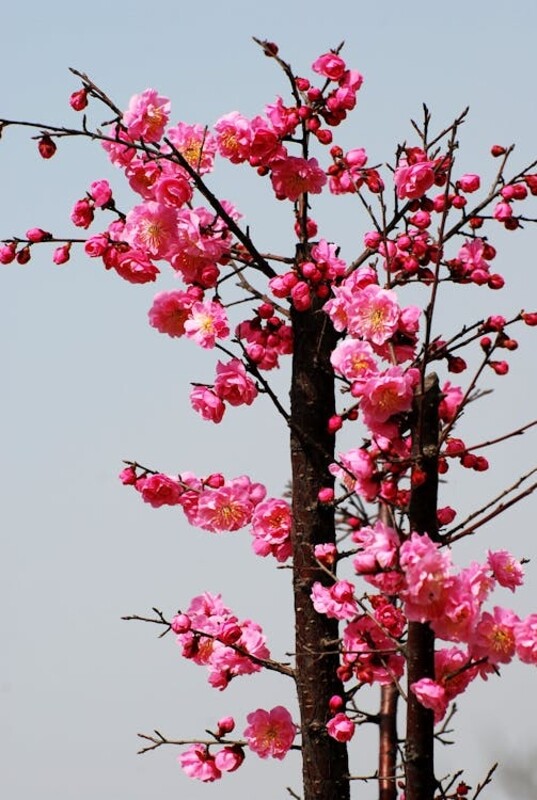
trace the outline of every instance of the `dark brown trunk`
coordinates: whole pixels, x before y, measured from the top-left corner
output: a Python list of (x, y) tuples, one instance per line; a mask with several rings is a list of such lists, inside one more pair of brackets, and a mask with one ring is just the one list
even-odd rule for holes
[[(378, 765), (379, 787), (379, 800), (397, 800), (397, 794), (396, 777), (398, 746), (397, 721), (397, 711), (399, 692), (397, 686), (393, 683), (381, 687), (380, 692), (379, 727), (379, 750)], [(391, 520), (388, 508), (384, 503), (379, 504), (379, 519), (387, 526), (391, 526)], [(394, 602), (395, 598), (389, 597), (390, 601)]]
[[(440, 395), (437, 376), (432, 374), (426, 378), (423, 393), (418, 392), (415, 399), (412, 432), (414, 464), (425, 474), (425, 480), (412, 488), (409, 514), (411, 531), (421, 534), (427, 533), (431, 539), (438, 540), (437, 506), (438, 486), (438, 440), (439, 432), (438, 409)], [(419, 703), (412, 691), (408, 688), (406, 749), (406, 800), (433, 800), (436, 784), (434, 773), (434, 713)], [(434, 633), (427, 623), (410, 622), (408, 628), (407, 659), (408, 686), (422, 678), (434, 678)]]
[(313, 582), (330, 583), (330, 579), (315, 561), (313, 549), (316, 544), (335, 541), (334, 508), (318, 504), (317, 496), (320, 488), (334, 485), (327, 466), (333, 461), (334, 437), (327, 432), (327, 422), (335, 409), (333, 372), (329, 359), (336, 342), (336, 336), (330, 320), (316, 304), (306, 312), (292, 311), (294, 346), (291, 392), (291, 434), (294, 592), (296, 635), (296, 679), (301, 721), (303, 773), (303, 800), (346, 800), (350, 797), (347, 748), (328, 736), (325, 725), (329, 718), (328, 705), (331, 695), (344, 693), (336, 674), (339, 661), (337, 649), (338, 622), (314, 611), (310, 597)]
[(379, 720), (379, 800), (396, 800), (397, 796), (396, 776), (397, 758), (397, 716), (398, 690), (395, 684), (392, 683), (381, 687), (381, 694)]

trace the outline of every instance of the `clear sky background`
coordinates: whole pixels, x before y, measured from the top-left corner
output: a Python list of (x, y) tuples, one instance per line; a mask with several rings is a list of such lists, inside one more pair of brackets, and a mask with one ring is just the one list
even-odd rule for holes
[[(123, 458), (131, 458), (166, 472), (223, 470), (229, 477), (249, 473), (279, 495), (289, 476), (285, 429), (264, 402), (228, 414), (220, 427), (204, 423), (189, 409), (188, 381), (212, 379), (214, 355), (157, 334), (145, 321), (155, 288), (131, 286), (78, 253), (61, 269), (51, 263), (52, 248), (43, 247), (26, 267), (3, 267), (0, 276), (1, 352), (5, 384), (0, 395), (1, 464), (0, 659), (0, 792), (11, 800), (115, 800), (286, 797), (285, 785), (299, 789), (298, 759), (292, 752), (283, 764), (262, 762), (252, 755), (240, 771), (209, 787), (187, 780), (176, 765), (174, 748), (138, 757), (136, 734), (157, 728), (170, 737), (201, 736), (222, 714), (235, 713), (240, 733), (248, 710), (292, 702), (291, 688), (280, 678), (265, 675), (235, 681), (224, 694), (210, 689), (203, 669), (182, 660), (171, 636), (158, 642), (153, 627), (119, 621), (125, 613), (146, 613), (155, 605), (170, 615), (204, 590), (218, 591), (241, 618), (250, 616), (262, 624), (276, 659), (292, 647), (289, 573), (251, 555), (248, 532), (216, 536), (190, 529), (180, 510), (148, 508), (116, 479)], [(172, 120), (211, 123), (231, 109), (252, 116), (286, 89), (284, 77), (250, 40), (252, 35), (278, 42), (283, 56), (305, 75), (315, 57), (344, 40), (346, 61), (366, 76), (358, 108), (336, 138), (344, 146), (365, 146), (373, 164), (392, 159), (397, 141), (413, 143), (409, 117), (418, 118), (426, 101), (439, 128), (469, 104), (472, 113), (461, 134), (461, 170), (493, 175), (490, 144), (517, 142), (513, 165), (520, 168), (537, 156), (535, 91), (537, 7), (531, 0), (510, 4), (495, 2), (284, 2), (182, 3), (33, 2), (7, 4), (2, 13), (0, 117), (75, 124), (81, 120), (68, 106), (68, 96), (79, 86), (67, 67), (85, 70), (124, 109), (131, 95), (151, 86), (172, 99)], [(467, 781), (475, 784), (498, 757), (506, 765), (487, 796), (499, 799), (536, 797), (536, 669), (514, 663), (501, 676), (473, 686), (461, 700), (455, 721), (458, 744), (439, 754), (441, 772), (467, 767)], [(109, 178), (126, 208), (133, 200), (97, 145), (66, 140), (50, 163), (40, 159), (27, 131), (8, 129), (0, 142), (0, 238), (21, 234), (32, 225), (73, 236), (69, 210), (94, 179)], [(498, 268), (509, 284), (504, 293), (466, 290), (443, 310), (441, 319), (451, 331), (464, 319), (537, 308), (536, 230), (530, 226), (523, 233), (497, 235)], [(496, 390), (465, 418), (459, 433), (470, 442), (493, 436), (535, 416), (535, 331), (523, 329), (508, 380), (487, 375), (485, 387)], [(482, 558), (487, 547), (507, 547), (534, 560), (527, 568), (528, 586), (513, 598), (505, 592), (497, 600), (523, 615), (536, 610), (537, 548), (535, 541), (535, 501), (530, 499), (461, 547), (455, 560)], [(216, 190), (240, 206), (260, 246), (283, 251), (291, 246), (289, 207), (272, 201), (267, 186), (242, 169), (226, 168), (210, 179)], [(527, 436), (491, 453), (492, 470), (482, 476), (452, 472), (442, 500), (466, 509), (492, 496), (530, 466), (536, 437)], [(325, 238), (342, 243), (344, 258), (352, 259), (368, 226), (356, 203), (335, 199), (315, 209)], [(361, 775), (373, 769), (374, 741), (365, 730), (357, 732), (353, 771)], [(354, 797), (375, 797), (375, 786), (355, 784)], [(173, 276), (165, 274), (159, 289), (175, 287)]]

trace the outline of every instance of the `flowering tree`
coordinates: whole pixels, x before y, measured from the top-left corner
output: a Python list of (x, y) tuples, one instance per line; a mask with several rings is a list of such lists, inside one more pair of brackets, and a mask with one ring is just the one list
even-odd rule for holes
[[(259, 623), (235, 615), (220, 596), (206, 591), (175, 612), (126, 617), (150, 622), (175, 635), (183, 656), (207, 668), (210, 686), (223, 691), (234, 678), (267, 669), (295, 683), (298, 706), (252, 709), (238, 737), (232, 715), (218, 720), (206, 738), (169, 739), (158, 732), (143, 735), (143, 752), (167, 745), (181, 745), (180, 765), (189, 776), (209, 783), (241, 767), (246, 753), (283, 760), (292, 748), (302, 753), (304, 800), (348, 799), (353, 775), (346, 746), (362, 725), (375, 724), (379, 731), (378, 761), (367, 778), (377, 781), (381, 800), (467, 797), (472, 789), (457, 774), (438, 781), (434, 769), (434, 746), (449, 720), (451, 700), (513, 659), (537, 665), (537, 613), (521, 619), (511, 610), (488, 602), (495, 587), (515, 590), (523, 581), (523, 564), (506, 550), (489, 551), (483, 561), (459, 568), (452, 560), (453, 545), (535, 490), (534, 469), (457, 523), (455, 509), (439, 503), (439, 478), (452, 470), (487, 471), (484, 448), (526, 432), (537, 420), (518, 423), (485, 442), (465, 441), (454, 434), (464, 412), (480, 395), (480, 379), (487, 370), (504, 377), (510, 368), (504, 356), (518, 346), (511, 334), (516, 324), (537, 325), (537, 312), (525, 310), (468, 320), (461, 330), (437, 331), (437, 311), (446, 284), (500, 290), (505, 280), (490, 267), (497, 253), (487, 234), (497, 225), (514, 232), (530, 220), (521, 203), (537, 193), (537, 161), (510, 174), (511, 148), (491, 147), (498, 166), (488, 190), (482, 190), (480, 175), (457, 172), (458, 134), (467, 112), (439, 133), (431, 133), (429, 111), (414, 129), (415, 141), (398, 148), (393, 166), (373, 167), (361, 147), (345, 151), (333, 142), (333, 132), (354, 108), (363, 77), (345, 64), (339, 48), (315, 59), (312, 79), (297, 75), (271, 42), (258, 42), (288, 78), (291, 100), (277, 99), (251, 120), (234, 111), (219, 119), (212, 128), (180, 122), (170, 126), (170, 102), (151, 88), (133, 97), (125, 113), (83, 73), (69, 103), (84, 116), (81, 127), (57, 127), (24, 121), (0, 120), (1, 127), (33, 127), (41, 157), (51, 159), (63, 137), (85, 136), (99, 142), (139, 198), (129, 211), (119, 209), (108, 181), (96, 180), (72, 210), (71, 219), (83, 232), (108, 213), (98, 232), (76, 239), (33, 228), (0, 246), (0, 262), (27, 264), (36, 245), (54, 243), (53, 262), (64, 265), (75, 245), (132, 284), (155, 282), (162, 268), (174, 270), (184, 287), (156, 294), (148, 322), (161, 333), (219, 351), (213, 384), (192, 383), (191, 407), (207, 421), (218, 424), (230, 407), (249, 405), (265, 393), (290, 432), (291, 492), (272, 498), (254, 476), (197, 475), (185, 470), (171, 476), (139, 462), (127, 462), (119, 477), (153, 507), (180, 506), (190, 524), (214, 534), (250, 528), (254, 553), (292, 568), (296, 635), (293, 664), (273, 657)], [(209, 176), (218, 158), (252, 167), (290, 211), (296, 244), (290, 254), (262, 253), (235, 206), (212, 191)], [(352, 194), (371, 223), (362, 250), (345, 262), (314, 221), (314, 196), (327, 191), (332, 195)], [(286, 356), (292, 360), (289, 403), (275, 391), (271, 374)], [(92, 128), (84, 112), (90, 102), (103, 104), (113, 119)], [(381, 698), (377, 715), (364, 711), (361, 696), (375, 684)], [(439, 376), (442, 371), (457, 375), (469, 370), (462, 386)], [(490, 781), (492, 770), (473, 791), (474, 799)], [(349, 449), (337, 443), (342, 432), (353, 442)], [(407, 304), (419, 288), (422, 305)]]

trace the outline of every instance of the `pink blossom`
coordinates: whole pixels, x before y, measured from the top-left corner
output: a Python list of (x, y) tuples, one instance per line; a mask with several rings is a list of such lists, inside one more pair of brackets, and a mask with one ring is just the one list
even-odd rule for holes
[(144, 502), (149, 503), (152, 507), (157, 508), (166, 505), (178, 505), (183, 490), (179, 481), (176, 477), (158, 473), (139, 478), (136, 483), (136, 488), (140, 493)]
[(329, 543), (323, 543), (314, 546), (314, 555), (316, 559), (324, 565), (330, 567), (336, 562), (337, 556), (337, 549), (335, 544)]
[(102, 257), (110, 246), (110, 239), (108, 235), (104, 233), (97, 234), (87, 239), (84, 246), (85, 253), (90, 257)]
[(208, 133), (205, 127), (199, 124), (191, 125), (181, 122), (167, 130), (167, 137), (175, 148), (180, 152), (193, 169), (201, 175), (211, 171), (214, 161), (217, 145), (215, 137)]
[(500, 202), (495, 205), (493, 212), (493, 217), (497, 220), (502, 222), (512, 217), (513, 213), (512, 207), (509, 203), (505, 202)]
[(326, 728), (329, 735), (337, 741), (342, 743), (350, 741), (354, 735), (355, 731), (355, 725), (353, 721), (342, 712), (339, 712), (327, 722)]
[(446, 382), (442, 388), (442, 399), (439, 405), (439, 416), (442, 421), (447, 422), (452, 422), (455, 418), (459, 409), (464, 396), (461, 387), (452, 386), (450, 382)]
[(311, 597), (314, 608), (319, 613), (326, 614), (327, 617), (341, 620), (353, 618), (359, 610), (354, 595), (354, 585), (350, 582), (346, 580), (341, 580), (336, 582), (331, 587), (325, 587), (318, 581), (313, 584), (311, 593)]
[(153, 201), (149, 201), (131, 209), (127, 215), (123, 234), (126, 241), (133, 247), (144, 251), (151, 257), (157, 259), (169, 259), (173, 254), (177, 236), (177, 218), (175, 210)]
[(254, 552), (263, 557), (271, 554), (281, 563), (290, 557), (292, 551), (291, 544), (291, 511), (288, 503), (284, 499), (268, 498), (256, 506), (252, 519), (252, 528), (251, 533), (254, 538), (253, 545)]
[(185, 332), (184, 325), (189, 316), (193, 304), (201, 299), (201, 290), (189, 286), (188, 291), (177, 290), (162, 292), (155, 295), (152, 305), (148, 313), (150, 325), (159, 331), (173, 337), (181, 337)]
[(416, 533), (412, 533), (411, 537), (402, 544), (400, 550), (400, 564), (404, 572), (407, 584), (407, 588), (400, 594), (405, 603), (404, 611), (408, 619), (423, 622), (429, 621), (441, 617), (444, 611), (453, 582), (449, 574), (451, 566), (451, 561), (448, 553), (440, 551), (439, 545), (431, 541), (427, 534), (420, 535)]
[(61, 265), (65, 263), (70, 260), (70, 255), (71, 243), (67, 243), (60, 246), (54, 250), (53, 257), (53, 262), (58, 265)]
[(396, 293), (392, 290), (386, 290), (374, 284), (370, 284), (355, 294), (348, 310), (348, 330), (352, 335), (365, 339), (374, 344), (381, 345), (394, 334), (397, 329), (400, 311)]
[(354, 490), (367, 501), (372, 501), (379, 495), (380, 483), (375, 476), (376, 470), (374, 460), (365, 448), (355, 448), (338, 455), (339, 464), (332, 464), (329, 468), (330, 472), (338, 478), (348, 490)]
[(180, 208), (191, 200), (193, 193), (192, 188), (188, 180), (184, 175), (179, 173), (172, 175), (164, 175), (156, 180), (154, 186), (154, 195), (157, 202), (165, 206), (172, 208)]
[(320, 194), (326, 181), (326, 176), (315, 158), (307, 160), (299, 157), (289, 156), (276, 161), (271, 164), (271, 180), (277, 199), (288, 199), (294, 202), (304, 193)]
[[(300, 122), (300, 118), (297, 111), (296, 107), (289, 107), (285, 105), (281, 97), (277, 96), (276, 100), (272, 103), (266, 104), (264, 108), (265, 113), (275, 133), (279, 139), (288, 136), (292, 136)], [(283, 152), (281, 154), (282, 156), (286, 150), (282, 148)]]
[(259, 709), (247, 715), (248, 727), (244, 730), (244, 735), (247, 739), (249, 748), (261, 758), (273, 757), (280, 760), (284, 758), (291, 747), (296, 734), (296, 727), (288, 710), (282, 706), (277, 706), (270, 711)]
[(524, 573), (522, 565), (512, 554), (505, 550), (492, 551), (488, 550), (488, 564), (492, 572), (493, 576), (501, 586), (509, 588), (514, 592), (517, 586), (523, 585)]
[(245, 757), (243, 749), (239, 746), (228, 746), (218, 751), (215, 756), (215, 762), (216, 768), (223, 772), (233, 772), (239, 768), (243, 762)]
[(219, 423), (223, 418), (225, 411), (225, 405), (221, 398), (210, 388), (203, 386), (194, 386), (190, 393), (190, 401), (193, 409), (205, 420)]
[(76, 201), (70, 216), (72, 221), (75, 226), (87, 229), (90, 225), (94, 218), (94, 214), (92, 206), (87, 198)]
[(215, 393), (223, 400), (233, 406), (247, 405), (251, 405), (257, 396), (258, 392), (256, 385), (252, 379), (247, 375), (245, 366), (240, 359), (234, 358), (226, 364), (219, 361), (217, 362), (216, 375), (214, 386)]
[(519, 659), (525, 663), (537, 665), (537, 614), (531, 614), (516, 624), (514, 629), (516, 645), (516, 653)]
[(409, 165), (404, 164), (395, 169), (395, 182), (398, 198), (402, 199), (406, 198), (411, 200), (421, 198), (433, 184), (435, 178), (433, 161), (424, 161)]
[(227, 315), (224, 307), (218, 302), (207, 301), (194, 303), (191, 309), (190, 317), (186, 320), (184, 326), (186, 335), (202, 347), (209, 349), (214, 347), (217, 339), (222, 339), (229, 336), (229, 329)]
[(16, 242), (10, 242), (6, 244), (0, 242), (0, 263), (6, 265), (13, 262), (16, 256)]
[(461, 190), (467, 193), (471, 193), (477, 191), (480, 187), (480, 176), (476, 174), (465, 174), (458, 180), (458, 184)]
[[(360, 387), (364, 384), (366, 380), (374, 375), (378, 372), (377, 361), (373, 349), (369, 343), (355, 339), (346, 339), (339, 343), (331, 355), (330, 360), (335, 372)], [(357, 397), (357, 389), (353, 387), (353, 395)]]
[(394, 677), (399, 678), (403, 675), (405, 667), (405, 658), (397, 652), (393, 640), (388, 637), (378, 622), (366, 615), (362, 615), (346, 626), (343, 636), (342, 659), (342, 665), (350, 668), (359, 682), (363, 683), (385, 685), (390, 684)]
[(169, 119), (170, 107), (170, 102), (167, 98), (160, 96), (155, 89), (147, 89), (142, 93), (131, 98), (128, 109), (123, 116), (123, 122), (127, 128), (128, 135), (133, 139), (143, 138), (147, 142), (157, 142), (162, 136)]
[(378, 520), (372, 527), (363, 527), (352, 533), (352, 541), (359, 545), (360, 550), (353, 562), (356, 572), (360, 574), (376, 572), (380, 570), (394, 569), (397, 565), (398, 550), (400, 542), (396, 531)]
[(233, 531), (244, 527), (251, 522), (254, 509), (249, 490), (250, 485), (237, 479), (217, 489), (203, 491), (199, 499), (197, 511), (197, 525), (209, 531)]
[(494, 607), (493, 613), (483, 612), (470, 642), (472, 656), (477, 659), (486, 657), (491, 665), (510, 662), (515, 654), (516, 646), (515, 629), (520, 620), (514, 612), (500, 607)]
[(329, 52), (318, 57), (312, 66), (313, 71), (333, 81), (338, 81), (343, 77), (346, 67), (344, 60), (335, 53)]
[(413, 683), (410, 687), (420, 703), (425, 707), (433, 710), (434, 714), (435, 724), (441, 721), (445, 715), (448, 705), (448, 701), (444, 687), (435, 681), (429, 678), (423, 678), (418, 681)]
[(143, 251), (135, 249), (130, 249), (125, 252), (119, 254), (112, 265), (116, 272), (125, 280), (134, 284), (142, 284), (155, 281), (159, 271), (157, 267), (152, 262)]
[(365, 423), (373, 433), (390, 436), (395, 433), (391, 428), (387, 429), (384, 425), (392, 416), (409, 411), (412, 405), (414, 388), (419, 380), (419, 372), (415, 369), (410, 369), (405, 372), (399, 367), (392, 367), (384, 372), (367, 380), (363, 387), (360, 408)]
[(237, 112), (232, 112), (225, 115), (218, 120), (214, 126), (217, 133), (217, 144), (219, 153), (230, 161), (235, 164), (241, 163), (249, 159), (250, 153), (250, 148), (252, 137), (252, 131), (250, 123), (247, 119)]
[(107, 204), (112, 199), (112, 191), (108, 182), (109, 181), (103, 179), (103, 180), (96, 181), (91, 184), (89, 192), (94, 202), (95, 206), (101, 208)]
[(194, 744), (181, 754), (178, 760), (183, 770), (188, 777), (206, 782), (212, 782), (220, 778), (222, 774), (209, 750), (206, 745), (200, 744)]

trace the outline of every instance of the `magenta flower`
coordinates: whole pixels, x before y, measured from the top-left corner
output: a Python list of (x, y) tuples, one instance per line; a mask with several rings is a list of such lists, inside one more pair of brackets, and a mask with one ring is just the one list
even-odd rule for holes
[(179, 756), (179, 762), (183, 770), (188, 777), (206, 782), (212, 782), (220, 778), (222, 774), (213, 757), (206, 746), (202, 744), (194, 744)]
[(291, 747), (296, 734), (296, 727), (288, 710), (282, 706), (277, 706), (271, 710), (258, 709), (247, 716), (248, 725), (243, 734), (247, 738), (249, 748), (263, 758), (273, 757), (280, 760), (284, 758)]
[(293, 156), (288, 156), (271, 163), (271, 179), (274, 191), (278, 199), (288, 199), (294, 202), (304, 193), (320, 194), (327, 179), (323, 170), (319, 167), (317, 159), (313, 158), (308, 160)]
[(148, 142), (157, 142), (162, 136), (170, 115), (170, 102), (167, 98), (160, 96), (155, 89), (147, 89), (142, 93), (131, 98), (128, 109), (123, 116), (123, 121), (127, 129), (128, 136), (134, 139), (142, 138)]
[(326, 726), (328, 734), (337, 741), (342, 743), (350, 741), (354, 735), (355, 731), (355, 725), (353, 721), (342, 712), (340, 712), (328, 721)]

